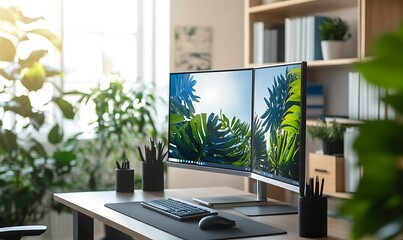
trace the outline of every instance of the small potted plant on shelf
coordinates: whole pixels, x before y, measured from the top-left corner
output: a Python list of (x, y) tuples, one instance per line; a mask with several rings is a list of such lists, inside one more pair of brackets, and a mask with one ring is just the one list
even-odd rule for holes
[(307, 127), (308, 132), (314, 139), (318, 139), (322, 140), (323, 152), (328, 155), (343, 154), (344, 150), (344, 133), (347, 128), (343, 125), (334, 120), (330, 122), (318, 121), (316, 125)]
[(349, 27), (347, 22), (338, 17), (336, 18), (332, 18), (328, 17), (319, 26), (319, 32), (321, 40), (322, 53), (325, 60), (330, 59), (336, 59), (341, 57), (342, 55), (344, 42), (350, 38), (351, 38), (351, 34), (349, 31)]

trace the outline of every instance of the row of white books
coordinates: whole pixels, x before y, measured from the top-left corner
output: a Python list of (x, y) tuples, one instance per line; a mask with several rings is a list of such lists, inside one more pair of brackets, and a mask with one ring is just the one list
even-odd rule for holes
[(365, 78), (357, 72), (350, 72), (348, 77), (349, 101), (348, 112), (349, 110), (349, 118), (353, 119), (362, 120), (380, 120), (388, 118), (394, 118), (395, 114), (393, 110), (385, 105), (382, 99), (386, 94), (386, 90), (372, 84), (365, 80)]
[(303, 60), (307, 61), (316, 60), (321, 60), (323, 59), (320, 40), (319, 29), (320, 24), (326, 19), (326, 17), (320, 16), (304, 16), (306, 17), (285, 18), (285, 61), (298, 61)]
[(270, 27), (266, 26), (263, 21), (259, 21), (253, 23), (253, 62), (258, 64), (276, 62), (284, 62), (284, 25), (278, 25)]

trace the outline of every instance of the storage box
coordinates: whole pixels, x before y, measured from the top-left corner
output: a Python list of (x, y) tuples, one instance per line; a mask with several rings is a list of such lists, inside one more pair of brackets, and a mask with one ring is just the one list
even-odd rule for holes
[(345, 187), (344, 164), (344, 158), (341, 156), (327, 155), (323, 155), (319, 154), (309, 153), (309, 177), (314, 177), (318, 176), (320, 179), (324, 178), (325, 180), (324, 189), (324, 193), (344, 192)]

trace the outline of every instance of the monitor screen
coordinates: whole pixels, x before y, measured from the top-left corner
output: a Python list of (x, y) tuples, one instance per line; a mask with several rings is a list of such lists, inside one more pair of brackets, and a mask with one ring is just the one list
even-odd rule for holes
[(229, 70), (204, 71), (175, 73), (170, 73), (169, 96), (169, 129), (168, 165), (172, 166), (250, 176), (251, 164), (252, 103), (253, 69), (233, 69)]
[(299, 191), (299, 182), (304, 182), (305, 168), (305, 108), (306, 62), (299, 62), (255, 68), (254, 75), (254, 103), (252, 149), (252, 178), (284, 188), (297, 192)]

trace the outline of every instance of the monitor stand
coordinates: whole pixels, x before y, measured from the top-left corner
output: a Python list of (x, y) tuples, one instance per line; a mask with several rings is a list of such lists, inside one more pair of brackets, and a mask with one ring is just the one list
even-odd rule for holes
[(249, 206), (239, 207), (235, 207), (234, 209), (248, 216), (259, 216), (276, 215), (293, 214), (297, 214), (298, 212), (298, 207), (286, 204), (282, 204), (272, 203), (267, 202), (266, 193), (266, 187), (265, 183), (258, 180), (257, 183), (257, 188), (258, 198), (262, 198), (266, 199), (266, 204), (262, 205)]
[(257, 196), (246, 195), (234, 196), (210, 197), (197, 197), (193, 198), (193, 200), (204, 205), (211, 207), (235, 207), (234, 209), (248, 216), (258, 216), (275, 215), (290, 214), (294, 214), (298, 213), (298, 207), (290, 205), (284, 204), (268, 204), (266, 194), (266, 184), (258, 180), (257, 183)]
[[(208, 197), (194, 197), (193, 199), (194, 201), (207, 206), (212, 207), (230, 207), (249, 206), (253, 205), (254, 206), (262, 204), (264, 204), (267, 202), (266, 193), (266, 185), (258, 180), (258, 185), (257, 187), (258, 193), (255, 197), (255, 195), (236, 195), (230, 196)], [(262, 184), (265, 186), (258, 186)], [(260, 191), (265, 191), (263, 192), (258, 192)]]
[[(266, 188), (264, 183), (257, 181), (257, 195), (240, 195), (226, 196), (204, 197), (194, 197), (193, 200), (201, 204), (211, 207), (231, 207), (248, 206), (252, 205), (255, 206), (260, 204), (264, 204), (267, 202), (266, 193)], [(265, 192), (259, 192), (263, 190)]]

